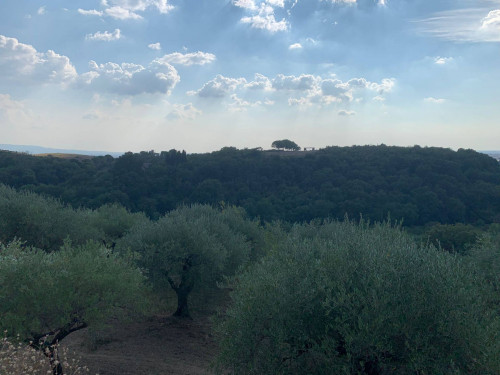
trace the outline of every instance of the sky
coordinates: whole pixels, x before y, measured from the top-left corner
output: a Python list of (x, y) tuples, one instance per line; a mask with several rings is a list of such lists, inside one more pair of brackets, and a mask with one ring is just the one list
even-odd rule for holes
[(241, 148), (270, 147), (273, 140), (290, 139), (303, 147), (315, 147), (378, 144), (409, 146), (417, 145), (484, 150), (500, 150), (500, 0), (84, 0), (0, 0), (0, 142), (4, 144), (32, 144), (46, 147), (123, 152), (127, 151), (183, 149), (190, 153), (212, 152), (226, 146)]

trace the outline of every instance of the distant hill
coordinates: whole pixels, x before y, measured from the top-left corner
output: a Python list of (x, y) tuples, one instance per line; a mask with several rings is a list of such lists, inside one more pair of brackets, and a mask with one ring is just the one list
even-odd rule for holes
[(133, 211), (143, 211), (154, 219), (182, 204), (206, 203), (218, 206), (235, 205), (243, 207), (251, 217), (258, 217), (266, 221), (279, 220), (299, 222), (320, 218), (343, 219), (346, 214), (353, 219), (362, 217), (375, 221), (385, 220), (389, 215), (392, 220), (404, 220), (405, 225), (414, 226), (436, 223), (466, 223), (479, 225), (500, 222), (500, 163), (488, 155), (471, 150), (460, 149), (456, 151), (434, 147), (393, 147), (382, 145), (374, 146), (330, 147), (314, 151), (300, 152), (245, 150), (227, 147), (215, 152), (203, 154), (188, 154), (175, 150), (156, 152), (126, 153), (119, 157), (99, 156), (83, 159), (52, 157), (39, 157), (0, 150), (0, 182), (13, 187), (57, 197), (75, 207), (88, 207), (95, 208), (108, 203), (118, 203)]
[(40, 146), (32, 145), (20, 145), (4, 144), (0, 144), (0, 150), (5, 150), (10, 151), (21, 152), (35, 155), (38, 154), (75, 154), (79, 155), (100, 156), (110, 155), (114, 157), (119, 157), (124, 153), (122, 152), (93, 151), (81, 150), (59, 149), (53, 148), (49, 148)]
[(488, 155), (499, 161), (500, 161), (500, 150), (493, 150), (491, 151), (478, 151), (480, 152)]

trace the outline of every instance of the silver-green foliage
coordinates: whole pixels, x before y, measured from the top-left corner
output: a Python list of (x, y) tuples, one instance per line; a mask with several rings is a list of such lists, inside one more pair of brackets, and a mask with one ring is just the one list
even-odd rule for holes
[(87, 209), (74, 209), (53, 198), (44, 197), (31, 192), (17, 191), (0, 183), (0, 242), (7, 243), (15, 239), (19, 239), (34, 247), (48, 251), (55, 251), (61, 246), (66, 238), (70, 238), (73, 243), (83, 244), (89, 240), (100, 241), (110, 245), (126, 233), (136, 224), (147, 219), (144, 215), (138, 213), (132, 214), (122, 207), (116, 204), (103, 206), (95, 210)]
[(24, 248), (18, 241), (5, 245), (0, 245), (0, 331), (6, 330), (10, 334), (19, 334), (22, 339), (37, 339), (50, 331), (54, 336), (62, 329), (77, 328), (82, 325), (93, 325), (104, 322), (108, 318), (124, 311), (138, 311), (143, 308), (144, 294), (146, 290), (143, 275), (130, 261), (111, 252), (101, 245), (90, 242), (81, 246), (73, 246), (69, 243), (65, 243), (60, 251), (49, 253), (31, 248)]
[(206, 205), (194, 205), (189, 207), (182, 207), (169, 213), (155, 222), (143, 222), (135, 228), (118, 242), (117, 248), (123, 250), (132, 250), (140, 255), (140, 264), (146, 271), (148, 276), (157, 290), (167, 290), (171, 287), (178, 293), (185, 293), (186, 297), (193, 290), (204, 290), (216, 287), (216, 283), (223, 280), (224, 276), (231, 275), (241, 266), (246, 263), (249, 259), (252, 248), (252, 243), (249, 238), (235, 229), (239, 225), (237, 220), (243, 220), (242, 216), (236, 212), (232, 212), (233, 208), (228, 208), (231, 212), (225, 213)]
[(222, 348), (217, 363), (219, 369), (237, 374), (499, 374), (497, 336), (493, 331), (499, 320), (488, 308), (481, 276), (457, 256), (416, 244), (398, 229), (386, 224), (379, 224), (369, 227), (366, 223), (354, 224), (347, 221), (295, 227), (274, 246), (274, 250), (260, 262), (238, 277), (239, 284), (232, 297), (232, 304), (216, 326)]
[(54, 250), (60, 247), (67, 236), (76, 242), (81, 244), (90, 239), (99, 239), (100, 235), (99, 230), (91, 224), (92, 211), (88, 210), (75, 210), (66, 206), (56, 199), (43, 197), (37, 194), (29, 192), (19, 192), (9, 187), (0, 184), (0, 241), (6, 243), (16, 238), (27, 241), (29, 245), (46, 250)]

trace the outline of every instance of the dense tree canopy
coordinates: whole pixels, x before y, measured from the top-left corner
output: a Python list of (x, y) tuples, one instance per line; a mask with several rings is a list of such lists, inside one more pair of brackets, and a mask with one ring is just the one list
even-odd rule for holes
[(137, 268), (123, 257), (119, 257), (99, 244), (90, 242), (81, 246), (72, 246), (68, 241), (59, 251), (51, 253), (23, 246), (18, 241), (5, 245), (0, 244), (0, 331), (6, 330), (9, 334), (19, 334), (21, 339), (31, 342), (33, 346), (43, 350), (49, 356), (54, 367), (54, 374), (63, 374), (61, 365), (54, 356), (53, 345), (65, 338), (68, 334), (91, 325), (102, 323), (112, 315), (117, 316), (122, 313), (125, 306), (131, 311), (140, 311), (144, 306), (146, 288), (143, 275)]
[(500, 222), (500, 164), (491, 157), (471, 150), (411, 147), (410, 148), (381, 146), (331, 147), (320, 150), (296, 153), (250, 150), (239, 150), (229, 147), (213, 153), (188, 155), (174, 150), (157, 154), (153, 152), (128, 153), (116, 159), (109, 157), (98, 157), (87, 160), (66, 160), (49, 157), (42, 158), (8, 152), (0, 152), (0, 181), (11, 186), (57, 197), (75, 207), (99, 207), (106, 203), (118, 203), (132, 211), (143, 211), (154, 219), (183, 204), (201, 203), (217, 204), (221, 201), (245, 208), (249, 215), (268, 221), (278, 219), (293, 222), (329, 217), (342, 219), (346, 213), (355, 219), (361, 214), (372, 220), (385, 220), (389, 214), (394, 219), (404, 219), (404, 226), (423, 225), (430, 222), (446, 224), (462, 223), (477, 224)]
[(221, 348), (219, 363), (223, 373), (246, 374), (344, 374), (350, 375), (393, 374), (497, 374), (500, 370), (498, 315), (488, 302), (490, 289), (476, 271), (462, 259), (431, 247), (418, 246), (401, 231), (386, 224), (376, 225), (372, 228), (365, 224), (327, 222), (322, 225), (295, 226), (289, 235), (278, 236), (274, 249), (268, 256), (238, 277), (239, 283), (232, 297), (233, 302), (218, 326)]
[(272, 147), (281, 150), (300, 151), (300, 147), (294, 142), (290, 140), (286, 139), (282, 140), (277, 140), (272, 143)]
[(253, 253), (258, 253), (260, 238), (256, 223), (245, 221), (243, 213), (235, 208), (229, 207), (221, 211), (206, 205), (196, 205), (189, 207), (182, 207), (169, 213), (155, 222), (149, 222), (137, 227), (119, 241), (117, 248), (123, 251), (131, 250), (140, 254), (140, 264), (146, 271), (151, 281), (157, 290), (173, 289), (177, 296), (178, 304), (174, 316), (189, 317), (188, 298), (193, 290), (204, 290), (216, 288), (216, 281), (222, 281), (224, 276), (232, 275), (241, 266), (249, 261)]
[(48, 251), (58, 250), (66, 238), (70, 238), (75, 244), (83, 244), (90, 240), (98, 241), (110, 246), (139, 222), (146, 219), (144, 215), (139, 213), (131, 214), (123, 207), (116, 204), (104, 205), (95, 210), (82, 208), (74, 209), (53, 198), (41, 196), (31, 192), (17, 191), (0, 183), (0, 242), (6, 243), (15, 239), (21, 239), (31, 246)]

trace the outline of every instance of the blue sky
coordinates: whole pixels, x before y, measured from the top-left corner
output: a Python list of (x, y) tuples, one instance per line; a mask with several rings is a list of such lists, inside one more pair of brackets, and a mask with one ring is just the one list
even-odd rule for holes
[(500, 149), (500, 0), (494, 0), (85, 0), (25, 0), (1, 0), (0, 5), (0, 136), (2, 143), (29, 144), (61, 148), (118, 151), (185, 149), (189, 152), (209, 152), (225, 146), (269, 148), (273, 140), (288, 138), (305, 147), (364, 144), (412, 145), (472, 148), (480, 150)]

